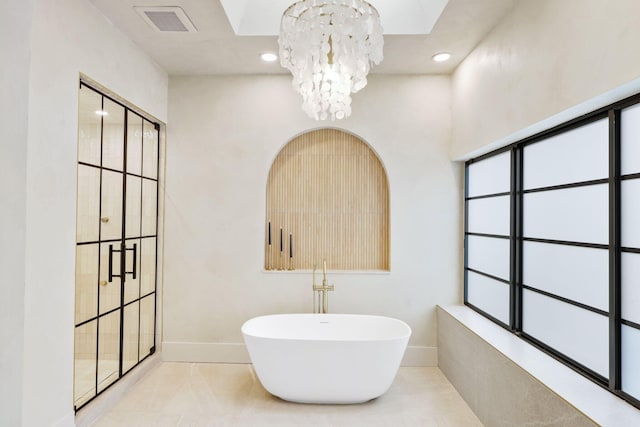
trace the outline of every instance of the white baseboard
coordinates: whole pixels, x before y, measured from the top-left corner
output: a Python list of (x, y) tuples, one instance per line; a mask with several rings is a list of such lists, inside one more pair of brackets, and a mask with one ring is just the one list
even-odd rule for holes
[(411, 367), (438, 367), (438, 351), (437, 347), (415, 346), (408, 346), (400, 366)]
[(245, 344), (241, 343), (205, 343), (183, 342), (163, 342), (163, 352), (162, 350), (163, 361), (180, 362), (239, 363), (251, 363)]
[[(162, 347), (162, 360), (170, 362), (222, 363), (251, 363), (245, 344), (241, 343), (204, 343), (182, 342), (163, 342)], [(408, 346), (401, 364), (403, 366), (425, 366), (434, 367), (438, 365), (437, 354), (437, 347), (415, 346)]]

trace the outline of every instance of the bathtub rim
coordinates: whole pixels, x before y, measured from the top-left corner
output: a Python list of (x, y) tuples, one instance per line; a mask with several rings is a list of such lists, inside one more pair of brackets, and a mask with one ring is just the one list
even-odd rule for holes
[[(349, 313), (276, 313), (274, 314), (261, 315), (246, 320), (241, 327), (241, 332), (244, 337), (248, 336), (254, 338), (272, 340), (294, 341), (319, 343), (322, 342), (342, 342), (346, 343), (351, 342), (357, 343), (372, 342), (383, 342), (410, 339), (413, 332), (410, 326), (402, 320), (392, 317), (380, 315)], [(316, 317), (320, 317), (324, 316), (333, 317), (341, 316), (348, 317), (354, 317), (373, 318), (389, 320), (400, 323), (405, 329), (405, 333), (383, 338), (359, 338), (355, 337), (343, 338), (338, 337), (329, 339), (325, 338), (319, 339), (304, 337), (279, 337), (253, 334), (246, 331), (246, 327), (250, 322), (269, 317), (295, 317), (293, 316)]]

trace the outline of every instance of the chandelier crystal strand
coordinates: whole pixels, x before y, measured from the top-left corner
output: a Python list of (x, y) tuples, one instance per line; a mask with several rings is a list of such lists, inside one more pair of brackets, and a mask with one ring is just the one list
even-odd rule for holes
[(293, 88), (303, 96), (302, 108), (311, 117), (317, 120), (338, 119), (349, 117), (351, 113), (351, 93), (355, 93), (366, 86), (371, 63), (378, 64), (383, 60), (383, 31), (377, 10), (365, 0), (301, 0), (290, 6), (283, 14), (279, 39), (281, 65), (290, 70), (293, 76)]

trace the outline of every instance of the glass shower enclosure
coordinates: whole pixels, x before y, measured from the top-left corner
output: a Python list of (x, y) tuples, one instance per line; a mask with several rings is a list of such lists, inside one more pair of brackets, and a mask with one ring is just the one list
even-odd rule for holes
[(155, 330), (158, 217), (158, 178), (159, 126), (121, 103), (99, 92), (85, 83), (81, 83), (79, 94), (78, 165), (75, 304), (74, 403), (76, 411), (85, 405), (155, 351)]

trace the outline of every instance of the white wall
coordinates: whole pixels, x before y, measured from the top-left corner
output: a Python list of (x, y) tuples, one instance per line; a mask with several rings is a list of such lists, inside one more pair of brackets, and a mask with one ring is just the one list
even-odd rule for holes
[(27, 149), (29, 49), (33, 0), (19, 2), (0, 2), (0, 55), (4, 64), (0, 67), (0, 153), (0, 273), (0, 390), (0, 425), (17, 426), (21, 424), (22, 412), (22, 371), (24, 319), (25, 259), (26, 153)]
[(461, 301), (459, 277), (460, 166), (449, 162), (448, 153), (451, 125), (449, 77), (373, 76), (364, 90), (354, 96), (353, 116), (345, 121), (322, 123), (307, 118), (300, 108), (301, 98), (291, 88), (290, 76), (271, 76), (170, 78), (165, 227), (164, 337), (163, 358), (171, 360), (245, 361), (240, 327), (248, 318), (269, 313), (312, 312), (311, 272), (263, 272), (263, 259), (266, 183), (271, 163), (284, 144), (298, 134), (323, 126), (336, 126), (362, 137), (378, 153), (387, 171), (390, 185), (391, 239), (391, 274), (339, 274), (329, 271), (329, 278), (336, 288), (330, 295), (330, 312), (383, 314), (404, 320), (413, 328), (409, 363), (436, 364), (435, 305)]
[[(640, 57), (638, 53), (640, 2), (636, 0), (538, 0), (534, 1), (520, 0), (513, 9), (492, 31), (455, 71), (453, 78), (453, 127), (452, 158), (459, 158), (492, 143), (503, 145), (602, 106), (640, 90)], [(548, 118), (552, 119), (539, 126), (531, 126)], [(628, 81), (632, 84), (621, 89)]]
[(26, 273), (24, 327), (24, 378), (22, 420), (25, 426), (73, 425), (73, 384), (75, 236), (78, 86), (80, 72), (85, 74), (162, 120), (166, 120), (168, 78), (166, 73), (117, 30), (85, 0), (38, 0), (34, 9), (31, 39), (31, 67), (30, 74), (26, 188)]

